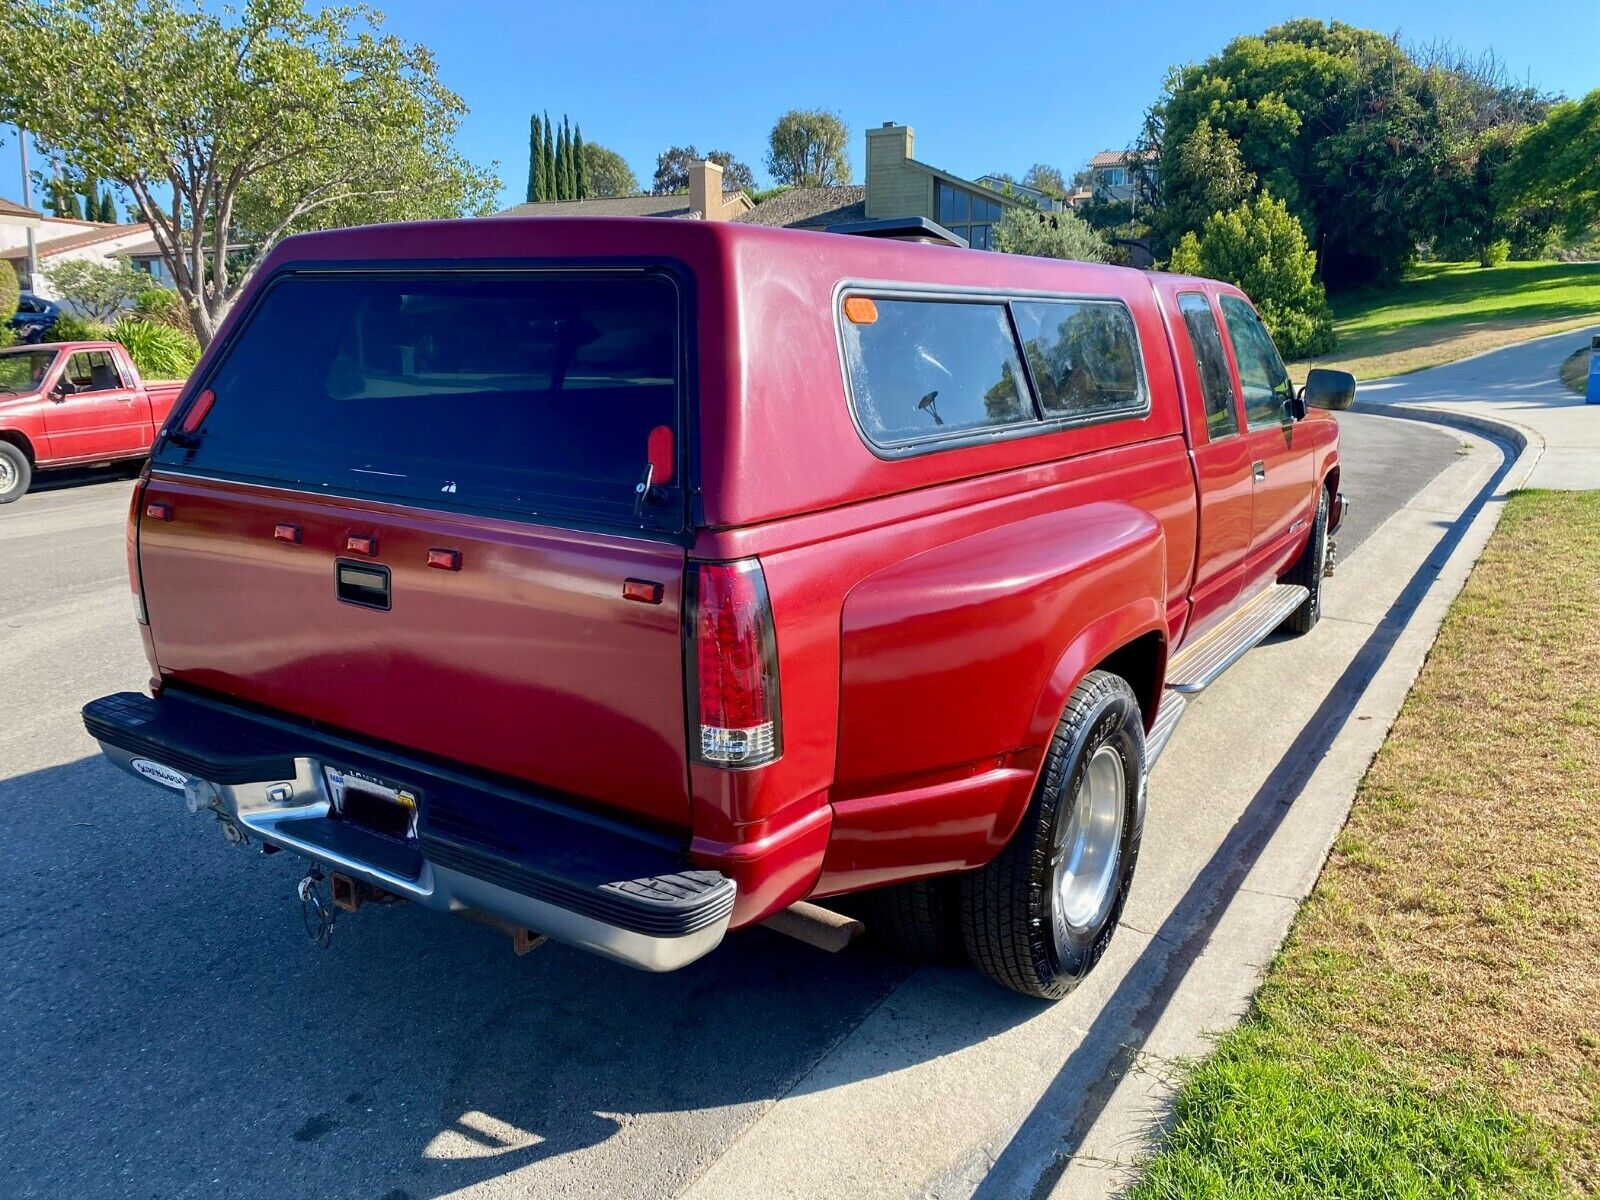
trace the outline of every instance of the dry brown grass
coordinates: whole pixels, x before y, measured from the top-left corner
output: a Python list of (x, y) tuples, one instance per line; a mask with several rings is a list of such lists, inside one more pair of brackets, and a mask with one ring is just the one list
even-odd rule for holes
[(1451, 613), (1402, 712), (1358, 793), (1349, 822), (1260, 999), (1263, 1010), (1321, 1043), (1352, 1037), (1385, 1064), (1438, 1087), (1482, 1087), (1550, 1131), (1563, 1168), (1580, 1188), (1600, 1191), (1600, 637), (1600, 493), (1528, 493), (1515, 495), (1491, 544)]
[(1559, 376), (1563, 384), (1572, 391), (1581, 395), (1587, 392), (1587, 378), (1590, 366), (1590, 349), (1581, 348), (1564, 359), (1559, 370)]

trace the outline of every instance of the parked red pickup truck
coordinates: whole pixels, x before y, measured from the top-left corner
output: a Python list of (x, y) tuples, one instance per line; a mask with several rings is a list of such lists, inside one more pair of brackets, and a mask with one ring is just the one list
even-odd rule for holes
[(708, 953), (728, 930), (769, 919), (821, 920), (810, 900), (866, 891), (870, 927), (915, 952), (964, 954), (997, 982), (1034, 996), (1064, 995), (1097, 961), (1116, 924), (1139, 850), (1148, 772), (1191, 696), (1273, 629), (1312, 627), (1342, 512), (1336, 421), (1305, 406), (1348, 407), (1351, 377), (1316, 371), (1298, 393), (1246, 296), (1219, 282), (882, 239), (694, 221), (499, 219), (346, 230), (291, 238), (273, 252), (198, 370), (157, 444), (132, 508), (131, 565), (152, 687), (92, 701), (83, 717), (111, 760), (217, 818), (230, 841), (298, 852), (315, 864), (300, 893), (314, 902), (323, 869), (342, 908), (398, 898), (558, 939), (641, 967), (670, 970)]
[(27, 492), (36, 469), (97, 463), (144, 456), (182, 389), (182, 383), (144, 383), (124, 348), (116, 342), (92, 341), (24, 346), (0, 351), (0, 504), (12, 502)]

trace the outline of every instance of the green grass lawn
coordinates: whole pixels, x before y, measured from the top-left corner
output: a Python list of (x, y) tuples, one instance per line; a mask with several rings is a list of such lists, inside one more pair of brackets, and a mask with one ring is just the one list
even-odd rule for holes
[(1521, 492), (1512, 497), (1500, 527), (1451, 611), (1391, 733), (1360, 787), (1346, 826), (1247, 1018), (1185, 1080), (1165, 1147), (1147, 1167), (1129, 1200), (1481, 1197), (1565, 1197), (1600, 1193), (1600, 657), (1593, 652), (1592, 623), (1600, 604), (1600, 493)]
[(1512, 262), (1491, 269), (1467, 263), (1425, 264), (1411, 269), (1399, 283), (1380, 289), (1331, 297), (1339, 345), (1322, 359), (1295, 365), (1300, 376), (1309, 365), (1338, 366), (1366, 379), (1404, 373), (1537, 336), (1600, 322), (1600, 263)]

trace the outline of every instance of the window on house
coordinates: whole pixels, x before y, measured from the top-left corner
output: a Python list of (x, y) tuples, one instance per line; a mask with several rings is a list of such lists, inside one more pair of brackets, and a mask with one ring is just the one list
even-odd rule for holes
[(1004, 206), (995, 200), (940, 182), (936, 185), (938, 222), (963, 238), (974, 248), (991, 250), (993, 225), (999, 220), (1004, 211)]
[(1035, 412), (1004, 304), (966, 301), (879, 298), (874, 300), (875, 318), (866, 323), (843, 321), (843, 337), (850, 391), (860, 425), (870, 441), (880, 446), (897, 447), (1035, 420)]
[(1114, 301), (1017, 301), (1011, 305), (1045, 418), (1088, 418), (1143, 411), (1147, 405), (1133, 320), (1126, 306)]

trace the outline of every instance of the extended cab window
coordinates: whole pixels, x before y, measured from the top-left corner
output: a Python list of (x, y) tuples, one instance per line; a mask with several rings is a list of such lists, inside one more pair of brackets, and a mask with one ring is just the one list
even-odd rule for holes
[[(651, 430), (678, 427), (679, 300), (676, 287), (667, 276), (645, 272), (596, 273), (349, 272), (292, 274), (273, 284), (231, 342), (209, 384), (217, 399), (196, 434), (167, 441), (157, 462), (302, 488), (451, 506), (634, 524), (635, 491), (646, 469)], [(682, 491), (676, 480), (645, 512), (644, 521), (661, 528), (681, 525)]]
[(1146, 402), (1133, 319), (1125, 305), (1107, 301), (1016, 301), (1012, 308), (1045, 418), (1081, 417), (1088, 418), (1143, 412)]
[(1237, 296), (1225, 295), (1219, 298), (1237, 364), (1243, 395), (1247, 423), (1253, 429), (1287, 422), (1290, 418), (1286, 405), (1294, 393), (1287, 371), (1270, 336), (1255, 311)]
[(849, 297), (842, 333), (852, 399), (863, 432), (876, 445), (891, 447), (1033, 420), (1034, 411), (1005, 304), (956, 300)]
[(1239, 433), (1239, 423), (1228, 363), (1221, 333), (1206, 297), (1200, 293), (1181, 293), (1178, 298), (1201, 383), (1209, 440), (1216, 440)]

